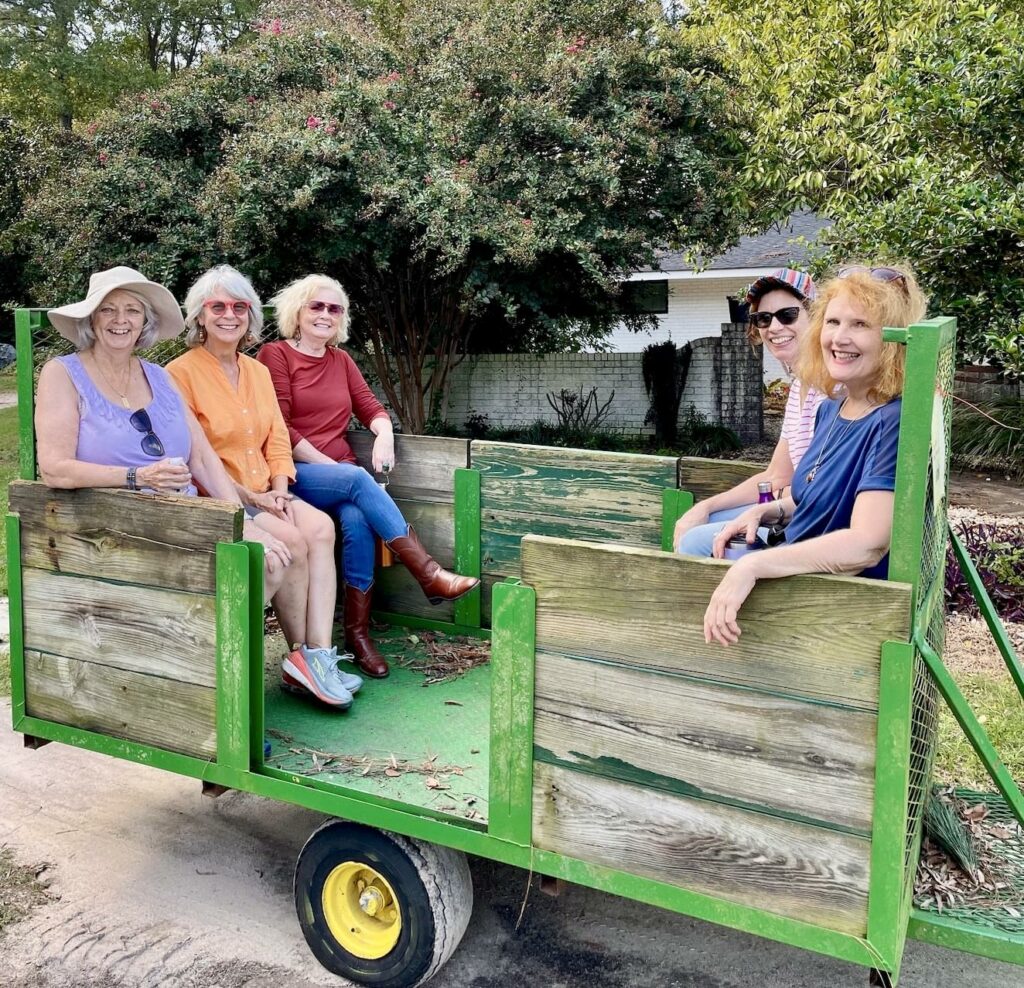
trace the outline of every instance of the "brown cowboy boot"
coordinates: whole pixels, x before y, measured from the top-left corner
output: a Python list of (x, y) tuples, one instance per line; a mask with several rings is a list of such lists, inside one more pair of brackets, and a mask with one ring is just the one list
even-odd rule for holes
[(419, 584), (430, 602), (435, 605), (457, 599), (475, 588), (479, 583), (479, 579), (455, 574), (444, 569), (427, 552), (410, 525), (407, 536), (396, 538), (385, 543), (406, 567)]
[(355, 663), (363, 673), (372, 678), (386, 678), (389, 674), (389, 664), (377, 649), (369, 634), (370, 608), (372, 585), (365, 593), (350, 585), (345, 585), (344, 630), (345, 634), (346, 648), (352, 652), (355, 658)]

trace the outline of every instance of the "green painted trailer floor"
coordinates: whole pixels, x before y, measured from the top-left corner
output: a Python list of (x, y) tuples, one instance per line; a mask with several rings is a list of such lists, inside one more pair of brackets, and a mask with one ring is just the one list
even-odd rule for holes
[[(426, 686), (424, 673), (400, 664), (426, 660), (427, 652), (420, 632), (391, 627), (373, 635), (392, 667), (391, 676), (382, 680), (366, 679), (350, 710), (341, 714), (281, 691), (276, 654), (268, 665), (265, 711), (266, 734), (273, 748), (267, 766), (318, 779), (319, 783), (345, 790), (355, 790), (421, 807), (440, 814), (485, 823), (487, 814), (490, 694), (490, 665), (480, 665), (449, 681)], [(449, 640), (438, 634), (437, 641)]]

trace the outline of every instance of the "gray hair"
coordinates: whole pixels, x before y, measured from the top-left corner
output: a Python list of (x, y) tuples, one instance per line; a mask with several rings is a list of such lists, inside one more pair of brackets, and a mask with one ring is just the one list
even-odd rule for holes
[(240, 350), (260, 341), (264, 322), (262, 304), (251, 283), (243, 274), (228, 264), (223, 264), (214, 267), (205, 272), (190, 288), (184, 302), (186, 332), (185, 343), (191, 348), (201, 345), (203, 328), (199, 323), (198, 318), (206, 301), (219, 290), (235, 299), (248, 302), (250, 306), (248, 331), (239, 343)]
[[(143, 305), (144, 312), (144, 321), (143, 328), (136, 343), (136, 349), (146, 349), (151, 346), (158, 340), (159, 326), (155, 312), (149, 301), (144, 297), (128, 289), (117, 289), (130, 295)], [(91, 315), (77, 319), (78, 342), (76, 347), (78, 351), (84, 351), (90, 349), (95, 343), (96, 338), (92, 323), (93, 317), (105, 300), (105, 295)]]

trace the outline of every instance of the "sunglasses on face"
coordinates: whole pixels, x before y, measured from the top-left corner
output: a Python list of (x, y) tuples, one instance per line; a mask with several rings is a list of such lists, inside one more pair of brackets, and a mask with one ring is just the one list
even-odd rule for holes
[(749, 314), (749, 322), (758, 329), (767, 329), (771, 324), (773, 318), (778, 320), (780, 324), (787, 326), (792, 325), (798, 320), (802, 306), (790, 306), (772, 312), (768, 311), (757, 311)]
[(152, 457), (162, 457), (166, 454), (163, 444), (153, 430), (150, 417), (145, 408), (134, 411), (130, 417), (130, 423), (135, 430), (144, 434), (140, 444), (143, 452)]
[(308, 309), (312, 312), (317, 313), (325, 311), (332, 317), (337, 317), (343, 314), (345, 310), (343, 305), (336, 303), (331, 303), (318, 300), (307, 302)]
[(204, 302), (204, 307), (208, 309), (212, 315), (216, 317), (223, 316), (229, 309), (235, 317), (242, 318), (249, 314), (250, 308), (250, 303), (246, 301), (236, 301), (229, 303), (223, 301), (216, 300)]
[(853, 274), (864, 273), (877, 280), (885, 282), (897, 283), (906, 286), (906, 277), (905, 273), (895, 268), (883, 266), (879, 267), (871, 267), (860, 265), (853, 265), (839, 269), (837, 277), (841, 279), (848, 277)]

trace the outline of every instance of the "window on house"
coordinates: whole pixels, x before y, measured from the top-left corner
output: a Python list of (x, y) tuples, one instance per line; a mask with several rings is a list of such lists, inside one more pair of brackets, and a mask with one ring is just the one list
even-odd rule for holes
[(641, 281), (624, 283), (619, 298), (619, 309), (624, 314), (668, 314), (668, 283), (666, 279), (661, 281)]

